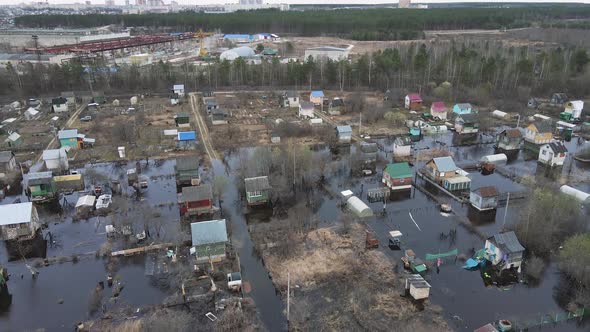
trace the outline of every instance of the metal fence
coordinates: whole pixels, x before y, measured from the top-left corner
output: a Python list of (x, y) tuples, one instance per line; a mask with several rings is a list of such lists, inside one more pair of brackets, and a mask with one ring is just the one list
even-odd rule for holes
[(547, 324), (555, 324), (566, 321), (574, 319), (581, 319), (586, 316), (590, 316), (590, 309), (585, 308), (581, 308), (574, 311), (562, 312), (561, 313), (549, 314), (540, 315), (537, 317), (527, 321), (519, 322), (515, 324), (517, 331), (524, 331), (531, 328), (540, 327)]

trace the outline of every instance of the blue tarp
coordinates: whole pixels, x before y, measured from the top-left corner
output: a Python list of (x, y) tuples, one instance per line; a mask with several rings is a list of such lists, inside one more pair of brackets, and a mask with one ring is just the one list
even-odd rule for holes
[(189, 141), (196, 140), (196, 135), (195, 131), (191, 131), (187, 132), (178, 132), (178, 140), (181, 141)]
[(471, 269), (476, 268), (479, 264), (480, 263), (471, 258), (470, 258), (464, 263), (466, 264), (462, 267), (465, 269)]

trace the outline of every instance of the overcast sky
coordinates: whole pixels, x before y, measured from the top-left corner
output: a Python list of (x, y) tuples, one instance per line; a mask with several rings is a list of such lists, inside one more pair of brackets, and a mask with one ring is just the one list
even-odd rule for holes
[[(301, 4), (355, 4), (366, 4), (397, 3), (397, 1), (361, 0), (264, 0), (265, 3), (278, 3)], [(181, 4), (190, 4), (195, 5), (214, 4), (237, 3), (238, 0), (233, 1), (231, 0), (175, 0)], [(590, 0), (566, 1), (568, 0), (518, 0), (514, 1), (504, 0), (493, 0), (491, 1), (486, 1), (487, 3), (518, 2), (535, 2), (560, 3), (558, 2), (570, 3), (574, 2), (581, 3), (590, 3)], [(460, 2), (482, 2), (484, 1), (470, 0), (412, 0), (416, 3), (437, 3)], [(49, 3), (57, 4), (58, 3), (84, 3), (84, 0), (48, 0)], [(14, 4), (20, 2), (17, 0), (0, 0), (0, 5)], [(92, 4), (104, 4), (105, 0), (91, 0)], [(123, 4), (125, 0), (115, 0), (117, 4)], [(31, 3), (36, 1), (19, 1), (23, 3)], [(169, 3), (172, 0), (164, 0), (165, 3)], [(134, 0), (130, 1), (134, 4)]]

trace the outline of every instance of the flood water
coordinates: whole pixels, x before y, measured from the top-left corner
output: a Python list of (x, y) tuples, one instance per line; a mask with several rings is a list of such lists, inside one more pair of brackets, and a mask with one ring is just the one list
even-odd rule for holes
[[(41, 219), (46, 222), (56, 241), (48, 247), (48, 256), (66, 256), (89, 253), (81, 256), (78, 263), (66, 262), (39, 268), (40, 276), (34, 281), (23, 261), (7, 262), (4, 247), (0, 245), (0, 264), (6, 266), (11, 274), (9, 290), (12, 295), (12, 305), (8, 311), (0, 314), (0, 331), (29, 330), (43, 327), (48, 331), (70, 330), (76, 322), (90, 318), (88, 311), (89, 295), (99, 281), (104, 281), (108, 272), (105, 260), (92, 255), (105, 240), (104, 227), (113, 218), (129, 218), (134, 220), (135, 230), (142, 228), (146, 205), (158, 211), (164, 220), (160, 237), (172, 241), (183, 237), (188, 238), (188, 234), (178, 232), (179, 216), (174, 175), (174, 160), (157, 163), (152, 162), (141, 172), (150, 178), (148, 189), (137, 200), (131, 190), (125, 188), (128, 205), (121, 208), (126, 214), (107, 217), (95, 217), (88, 220), (72, 220), (73, 211), (66, 208), (61, 216), (50, 209), (40, 208)], [(425, 277), (432, 286), (430, 301), (442, 307), (451, 327), (468, 331), (501, 318), (517, 321), (531, 320), (541, 314), (562, 312), (563, 308), (558, 304), (555, 289), (560, 281), (560, 275), (555, 265), (549, 265), (538, 285), (516, 284), (505, 288), (485, 287), (479, 272), (465, 271), (461, 262), (448, 257), (443, 262), (439, 274), (430, 270)], [(404, 198), (387, 204), (385, 216), (378, 215), (364, 220), (370, 229), (374, 230), (382, 245), (378, 248), (397, 264), (403, 251), (391, 251), (385, 245), (389, 231), (396, 229), (403, 233), (403, 249), (412, 248), (420, 258), (429, 253), (445, 252), (457, 248), (461, 254), (483, 247), (484, 241), (458, 224), (455, 215), (446, 217), (440, 214), (437, 203), (418, 190), (414, 190)], [(238, 160), (235, 154), (225, 156), (224, 163), (218, 160), (213, 160), (211, 178), (215, 175), (226, 175), (229, 181), (223, 196), (223, 217), (230, 222), (232, 244), (239, 256), (243, 279), (250, 284), (251, 291), (245, 295), (253, 299), (265, 328), (270, 331), (286, 330), (285, 307), (251, 241), (244, 211), (243, 194), (238, 190), (237, 175)], [(126, 285), (118, 300), (131, 308), (160, 303), (171, 291), (159, 288), (145, 272), (143, 256), (130, 259), (121, 259), (115, 268), (116, 276)], [(372, 177), (350, 177), (348, 158), (356, 152), (353, 145), (348, 153), (341, 154), (333, 162), (344, 166), (331, 168), (333, 172), (327, 175), (328, 186), (334, 191), (351, 190), (367, 203), (366, 190), (380, 186), (381, 169)], [(478, 161), (483, 155), (494, 154), (492, 144), (452, 148), (452, 134), (426, 138), (415, 145), (417, 150), (438, 144), (451, 150), (458, 164)], [(496, 185), (500, 191), (518, 191), (524, 188), (499, 174), (485, 176), (471, 172), (472, 188), (487, 185)], [(333, 225), (342, 212), (338, 199), (324, 194), (315, 216), (324, 225)], [(125, 169), (135, 167), (135, 161), (126, 165), (98, 164), (85, 167), (112, 178), (119, 178), (123, 184)], [(494, 221), (477, 226), (485, 235), (492, 235), (502, 229), (506, 207), (499, 207)], [(516, 160), (509, 163), (507, 168), (521, 173), (535, 174), (536, 160), (525, 160), (521, 152)], [(516, 200), (510, 203), (506, 216), (506, 225), (516, 222), (522, 202)], [(550, 331), (587, 331), (588, 327), (571, 323), (544, 327)], [(439, 196), (452, 204), (456, 215), (468, 216), (468, 208), (444, 196)], [(448, 239), (441, 240), (440, 235), (456, 229), (458, 235), (453, 243)], [(573, 162), (572, 173), (584, 176), (589, 170)], [(565, 144), (571, 152), (581, 148), (574, 140)], [(383, 203), (368, 203), (374, 212), (381, 212)], [(588, 182), (578, 182), (574, 186), (586, 190), (590, 189)], [(67, 202), (75, 204), (78, 193), (66, 197)], [(1, 204), (11, 203), (17, 197), (8, 197)], [(389, 142), (382, 139), (381, 143), (390, 149)], [(313, 153), (329, 153), (326, 148)], [(386, 154), (381, 151), (380, 158), (386, 160)], [(410, 219), (410, 212), (418, 226)], [(111, 290), (105, 289), (106, 298)], [(419, 162), (413, 170), (424, 164)]]

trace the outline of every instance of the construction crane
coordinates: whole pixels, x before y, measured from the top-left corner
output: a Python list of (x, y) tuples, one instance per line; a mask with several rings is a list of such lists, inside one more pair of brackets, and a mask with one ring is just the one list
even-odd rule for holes
[(210, 32), (203, 32), (202, 28), (201, 30), (200, 28), (199, 31), (194, 34), (196, 36), (195, 37), (199, 38), (199, 46), (200, 44), (199, 53), (199, 57), (204, 57), (208, 54), (207, 50), (204, 45), (204, 39), (205, 37), (214, 35), (214, 33)]

